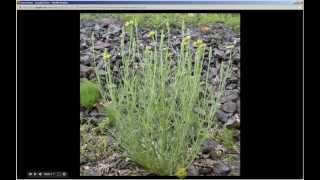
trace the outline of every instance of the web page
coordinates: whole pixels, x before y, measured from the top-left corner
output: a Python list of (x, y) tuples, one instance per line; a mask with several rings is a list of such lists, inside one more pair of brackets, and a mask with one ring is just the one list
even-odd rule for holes
[(183, 178), (282, 179), (304, 179), (304, 153), (303, 79), (304, 66), (303, 37), (304, 5), (302, 0), (173, 0), (58, 0), (54, 1), (38, 0), (17, 0), (16, 4), (17, 22), (17, 39), (16, 70), (17, 74), (16, 139), (16, 152), (17, 158), (16, 179), (43, 179), (60, 178), (64, 179), (149, 178)]

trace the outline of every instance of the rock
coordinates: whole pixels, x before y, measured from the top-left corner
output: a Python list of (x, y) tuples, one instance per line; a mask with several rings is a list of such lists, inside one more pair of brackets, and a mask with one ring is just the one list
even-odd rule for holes
[(199, 167), (199, 174), (202, 175), (206, 176), (211, 175), (212, 175), (213, 171), (213, 166), (215, 161), (211, 159), (205, 159), (201, 161), (201, 165), (202, 165), (200, 169)]
[(210, 157), (210, 154), (212, 151), (208, 154), (201, 154), (201, 158), (203, 159), (206, 159)]
[(240, 127), (240, 118), (239, 118), (235, 116), (234, 116), (230, 118), (225, 125), (226, 125), (226, 128), (230, 129), (235, 128), (239, 129)]
[(105, 68), (105, 64), (102, 58), (102, 56), (100, 60), (99, 58), (97, 61), (97, 68), (98, 70), (102, 70), (104, 73), (105, 69), (104, 66)]
[(104, 18), (100, 24), (101, 26), (102, 27), (106, 29), (110, 28), (109, 27), (109, 26), (116, 25), (121, 26), (121, 22), (118, 21), (110, 18), (111, 19), (107, 18), (109, 19), (106, 18), (105, 20)]
[(237, 105), (237, 112), (240, 113), (240, 99), (238, 99), (236, 103)]
[(202, 175), (210, 175), (208, 174), (212, 173), (212, 169), (208, 168), (200, 168), (199, 170), (199, 174)]
[[(236, 99), (239, 98), (239, 94), (240, 94), (238, 89), (233, 89), (235, 90), (226, 90), (224, 94), (224, 96), (230, 96)], [(236, 82), (240, 79), (238, 79), (236, 77), (235, 82)], [(230, 77), (228, 81), (230, 81), (231, 78), (235, 78), (234, 77)], [(233, 98), (232, 100), (234, 100)]]
[(94, 32), (95, 31), (97, 32), (102, 31), (102, 27), (98, 24), (95, 24), (94, 28)]
[(214, 160), (218, 160), (219, 159), (223, 156), (225, 151), (226, 151), (223, 147), (222, 145), (218, 145), (213, 152), (212, 150), (209, 155), (210, 155), (209, 157)]
[(232, 40), (235, 45), (240, 45), (240, 38), (234, 37), (233, 36)]
[(88, 158), (84, 156), (80, 156), (80, 165), (84, 164), (88, 162)]
[(100, 174), (96, 171), (92, 169), (91, 170), (89, 166), (85, 166), (84, 170), (83, 171), (83, 176), (100, 176)]
[(88, 113), (86, 118), (87, 122), (95, 126), (96, 126), (105, 118), (105, 114), (104, 113), (100, 113), (97, 108), (95, 108), (89, 112)]
[(236, 108), (236, 103), (232, 102), (233, 101), (229, 101), (225, 103), (222, 105), (222, 110), (229, 113), (234, 113), (235, 112), (237, 107)]
[(240, 62), (240, 54), (236, 54), (233, 58), (234, 61), (238, 63)]
[(215, 149), (218, 145), (219, 144), (215, 141), (211, 139), (206, 139), (203, 144), (202, 149), (202, 153), (205, 154), (211, 153), (210, 152), (215, 150)]
[(225, 96), (221, 98), (221, 103), (225, 103), (229, 101), (236, 101), (238, 99), (239, 95), (234, 93), (235, 94), (232, 94)]
[(226, 176), (231, 172), (231, 168), (223, 162), (221, 161), (216, 161), (215, 163), (214, 161), (213, 167), (213, 171), (214, 175), (219, 176)]
[(93, 109), (90, 113), (91, 116), (96, 118), (100, 118), (100, 119), (105, 117), (105, 114), (103, 113), (101, 113), (100, 114), (99, 109)]
[(108, 29), (109, 33), (114, 34), (119, 34), (120, 33), (122, 28), (121, 29), (121, 24), (117, 23), (118, 24), (109, 24), (109, 25)]
[(231, 83), (227, 85), (226, 88), (228, 90), (236, 89), (237, 87), (237, 83)]
[(217, 120), (223, 123), (226, 123), (227, 122), (229, 117), (228, 114), (220, 110), (219, 109), (216, 113)]
[(88, 55), (84, 55), (80, 57), (80, 61), (83, 65), (90, 66), (90, 56)]
[(221, 50), (217, 49), (214, 49), (213, 55), (217, 57), (222, 58), (225, 56), (225, 52)]
[(218, 69), (216, 68), (211, 68), (210, 71), (211, 78), (213, 76), (216, 76), (218, 73)]
[(111, 44), (109, 43), (104, 42), (100, 41), (99, 41), (95, 43), (95, 47), (94, 48), (98, 50), (101, 49), (107, 48), (111, 46)]
[(199, 168), (198, 170), (195, 166), (191, 165), (190, 165), (188, 169), (188, 176), (199, 176)]
[[(209, 91), (212, 93), (216, 93), (217, 91), (217, 89), (211, 88), (212, 86), (216, 87), (220, 86), (219, 85), (220, 80), (219, 82), (219, 76), (214, 76), (210, 77), (209, 81), (211, 84), (209, 86)], [(212, 90), (214, 91), (211, 91)]]
[(89, 77), (93, 72), (94, 74), (94, 68), (92, 67), (90, 67), (80, 64), (80, 78), (85, 78)]

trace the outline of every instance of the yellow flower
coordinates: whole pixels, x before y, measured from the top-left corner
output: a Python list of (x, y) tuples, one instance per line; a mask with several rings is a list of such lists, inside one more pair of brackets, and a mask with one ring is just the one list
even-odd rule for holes
[(195, 45), (193, 46), (201, 48), (206, 46), (206, 45), (203, 41), (199, 39), (200, 40), (198, 40), (192, 44)]
[(104, 61), (107, 62), (111, 59), (111, 55), (107, 50), (106, 48), (105, 48), (103, 56)]
[(186, 168), (178, 168), (175, 174), (178, 178), (185, 178), (187, 176), (187, 172)]
[(151, 38), (155, 36), (155, 32), (154, 31), (150, 31), (147, 35), (148, 38)]
[(188, 41), (190, 41), (191, 37), (192, 36), (186, 36), (186, 38), (185, 36), (183, 40)]
[(207, 44), (203, 43), (199, 46), (199, 48), (203, 48), (207, 46), (205, 45)]
[(191, 36), (187, 36), (182, 39), (182, 44), (185, 45), (189, 44), (191, 39)]
[(134, 21), (132, 20), (128, 21), (125, 23), (126, 28), (128, 26), (130, 26), (134, 24)]

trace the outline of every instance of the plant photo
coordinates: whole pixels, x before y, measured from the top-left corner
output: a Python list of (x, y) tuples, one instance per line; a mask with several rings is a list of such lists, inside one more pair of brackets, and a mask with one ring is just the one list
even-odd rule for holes
[(240, 176), (240, 15), (232, 13), (121, 13), (81, 13), (80, 18), (80, 169), (81, 176), (171, 176), (175, 178), (186, 178), (190, 176)]

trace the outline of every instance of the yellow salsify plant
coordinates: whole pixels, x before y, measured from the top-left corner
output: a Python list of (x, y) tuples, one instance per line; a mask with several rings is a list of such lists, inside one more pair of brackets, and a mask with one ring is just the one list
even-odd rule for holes
[[(224, 91), (226, 80), (230, 74), (231, 56), (229, 62), (220, 64), (220, 84), (217, 92), (213, 92), (208, 82), (209, 70), (205, 71), (205, 80), (201, 79), (205, 52), (209, 50), (208, 59), (208, 67), (212, 58), (212, 49), (200, 40), (194, 43), (196, 51), (192, 52), (191, 48), (193, 44), (190, 36), (185, 36), (184, 22), (181, 29), (183, 37), (179, 52), (174, 58), (170, 43), (170, 27), (161, 31), (159, 35), (157, 31), (152, 31), (148, 35), (153, 38), (153, 45), (147, 45), (143, 50), (139, 49), (138, 24), (134, 21), (129, 21), (122, 29), (120, 48), (120, 52), (122, 59), (122, 66), (120, 74), (121, 81), (116, 83), (112, 71), (109, 53), (105, 51), (104, 55), (106, 64), (105, 75), (106, 77), (104, 97), (111, 105), (107, 106), (106, 116), (114, 120), (114, 130), (112, 135), (127, 154), (130, 159), (155, 174), (185, 177), (187, 169), (199, 152), (204, 139), (208, 136), (208, 130), (215, 124), (214, 115), (220, 105), (220, 99)], [(98, 81), (103, 85), (101, 75), (97, 74)], [(203, 110), (204, 114), (194, 111), (195, 108)], [(133, 64), (138, 62), (139, 68), (132, 68)], [(172, 67), (173, 61), (177, 61), (176, 66)], [(125, 44), (125, 36), (130, 40)]]

